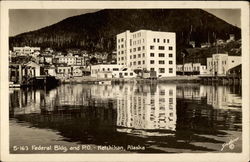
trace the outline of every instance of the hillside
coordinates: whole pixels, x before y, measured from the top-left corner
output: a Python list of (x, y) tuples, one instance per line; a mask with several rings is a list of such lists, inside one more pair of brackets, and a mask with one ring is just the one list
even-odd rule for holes
[(228, 39), (230, 33), (234, 33), (237, 40), (241, 37), (241, 29), (231, 25), (207, 12), (200, 9), (123, 9), (106, 9), (94, 13), (90, 13), (72, 17), (66, 19), (50, 26), (38, 30), (25, 33), (10, 38), (10, 49), (14, 46), (25, 46), (23, 45), (46, 47), (50, 47), (61, 50), (68, 48), (79, 48), (91, 51), (102, 51), (109, 52), (115, 49), (115, 35), (126, 30), (135, 31), (140, 29), (144, 29), (162, 31), (176, 32), (177, 38), (177, 51), (187, 46), (189, 40), (194, 40), (199, 47), (199, 43), (207, 42), (209, 36), (210, 42), (213, 42), (215, 38)]

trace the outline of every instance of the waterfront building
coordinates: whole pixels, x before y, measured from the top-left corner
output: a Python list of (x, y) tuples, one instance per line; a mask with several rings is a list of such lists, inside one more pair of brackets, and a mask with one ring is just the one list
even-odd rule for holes
[(202, 65), (201, 63), (185, 63), (184, 66), (184, 71), (183, 70), (183, 65), (176, 65), (176, 74), (179, 75), (183, 75), (184, 72), (184, 74), (185, 75), (208, 75), (208, 74), (207, 70), (206, 65)]
[(192, 73), (193, 71), (193, 63), (185, 63), (184, 66), (184, 72), (187, 72)]
[(50, 76), (57, 76), (56, 69), (57, 68), (53, 65), (49, 66), (44, 66), (45, 75), (46, 74)]
[(120, 71), (122, 69), (123, 65), (109, 64), (98, 64), (100, 65), (95, 65), (91, 66), (91, 76), (94, 77), (98, 77), (99, 74), (99, 77), (103, 78), (107, 78), (111, 77), (112, 79), (112, 72), (116, 71)]
[(131, 68), (132, 70), (139, 69), (146, 71), (155, 71), (157, 77), (161, 77), (176, 76), (176, 44), (175, 33), (167, 32), (163, 32), (147, 30), (140, 30), (135, 32), (131, 32), (128, 30), (124, 32), (117, 35), (117, 64), (126, 66)]
[(15, 54), (17, 55), (21, 55), (28, 56), (32, 54), (32, 53), (36, 51), (40, 51), (40, 47), (33, 47), (26, 46), (22, 47), (13, 47), (13, 52), (17, 53)]
[(61, 64), (57, 66), (56, 69), (57, 77), (68, 78), (72, 76), (72, 68), (69, 66), (65, 64)]
[(74, 77), (78, 77), (83, 76), (83, 72), (81, 67), (79, 66), (73, 66), (73, 68), (72, 73)]
[(9, 81), (14, 83), (17, 84), (21, 84), (26, 81), (30, 78), (37, 77), (41, 75), (41, 66), (38, 64), (32, 61), (31, 61), (24, 63), (20, 64), (16, 64), (12, 63), (9, 64)]
[(37, 77), (41, 75), (41, 70), (40, 72), (41, 66), (40, 65), (32, 61), (29, 61), (26, 65), (25, 63), (26, 68), (24, 69), (27, 69), (26, 75), (30, 76), (34, 77), (33, 76)]
[(113, 71), (112, 74), (114, 78), (134, 78), (138, 75), (130, 68), (124, 68), (118, 71)]
[(241, 56), (228, 56), (228, 54), (213, 54), (212, 57), (208, 58), (207, 59), (207, 69), (209, 74), (217, 76), (218, 75), (225, 76), (229, 70), (241, 64)]

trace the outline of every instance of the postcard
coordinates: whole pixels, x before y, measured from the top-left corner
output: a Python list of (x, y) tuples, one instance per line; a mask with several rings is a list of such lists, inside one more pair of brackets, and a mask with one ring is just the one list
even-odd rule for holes
[(249, 158), (249, 7), (247, 2), (195, 1), (170, 1), (34, 1), (2, 1), (1, 6), (1, 161), (8, 161), (153, 161), (206, 161), (247, 162)]

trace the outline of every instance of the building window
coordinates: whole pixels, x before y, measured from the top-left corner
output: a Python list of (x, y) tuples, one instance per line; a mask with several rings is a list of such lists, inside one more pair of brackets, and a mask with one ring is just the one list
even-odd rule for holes
[(170, 59), (169, 64), (173, 64), (173, 60), (172, 62)]
[(159, 39), (157, 39), (158, 44), (159, 43)]
[(132, 55), (130, 55), (130, 59), (132, 59)]
[(145, 50), (145, 46), (142, 46), (142, 50)]
[(138, 65), (141, 65), (141, 61), (138, 61)]
[(133, 64), (136, 65), (136, 62), (134, 60)]
[(133, 48), (133, 52), (136, 52), (136, 48)]
[(160, 95), (165, 95), (165, 90), (160, 90)]
[(128, 73), (126, 72), (123, 74), (126, 76), (128, 76)]
[(171, 88), (169, 91), (169, 96), (173, 96), (173, 90)]
[(167, 43), (169, 43), (169, 39), (167, 39)]
[(159, 53), (159, 57), (165, 57), (165, 54), (163, 53)]
[(156, 42), (156, 39), (154, 37), (153, 42)]
[(131, 71), (130, 76), (133, 76), (133, 73)]
[(125, 39), (121, 38), (121, 42), (123, 42), (123, 40)]
[(166, 39), (163, 39), (163, 42), (166, 43)]
[(165, 68), (159, 68), (159, 73), (165, 73)]
[(154, 64), (154, 60), (150, 60), (150, 64)]
[(234, 63), (234, 60), (232, 60), (232, 63)]
[(134, 60), (136, 57), (136, 55), (133, 55)]
[(119, 71), (119, 69), (117, 68), (113, 68), (113, 71)]
[(150, 53), (150, 57), (154, 57), (154, 53)]
[(138, 58), (141, 58), (141, 54), (138, 54)]
[(170, 58), (173, 57), (173, 54), (170, 53), (169, 56)]
[(145, 53), (143, 53), (143, 57), (145, 57)]
[(169, 104), (173, 104), (173, 98), (169, 98)]
[(143, 59), (143, 64), (145, 64), (145, 61)]
[(142, 50), (141, 49), (141, 47), (138, 47), (138, 51)]
[(165, 61), (164, 60), (160, 60), (159, 63), (160, 64), (165, 64)]
[(154, 68), (150, 68), (150, 71), (154, 71)]
[(153, 50), (154, 50), (154, 46), (150, 46), (150, 49)]
[(159, 46), (158, 49), (160, 50), (164, 50), (166, 48), (163, 46)]
[(169, 68), (169, 73), (173, 73), (173, 68)]
[(169, 50), (173, 50), (173, 47), (171, 46), (169, 46)]

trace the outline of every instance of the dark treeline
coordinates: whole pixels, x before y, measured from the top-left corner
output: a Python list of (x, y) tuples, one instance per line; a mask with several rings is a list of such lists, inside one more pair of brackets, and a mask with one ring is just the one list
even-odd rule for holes
[(21, 34), (14, 37), (10, 37), (10, 48), (17, 46), (38, 46), (43, 48), (47, 47), (51, 47), (55, 49), (61, 50), (69, 48), (80, 48), (89, 51), (110, 52), (116, 48), (116, 35), (126, 30), (135, 31), (142, 29), (160, 31), (176, 32), (177, 46), (177, 57), (179, 54), (181, 49), (188, 47), (189, 41), (195, 41), (197, 46), (199, 47), (201, 43), (209, 42), (213, 43), (217, 37), (225, 40), (229, 38), (229, 34), (235, 34), (236, 39), (241, 39), (241, 29), (229, 24), (213, 15), (200, 9), (107, 9), (92, 13), (71, 17), (64, 20), (53, 25), (34, 31)]

